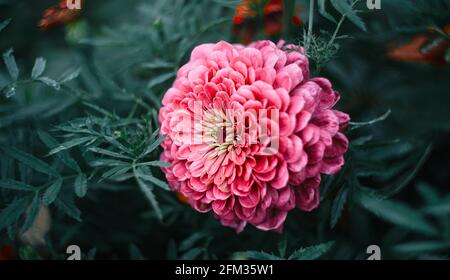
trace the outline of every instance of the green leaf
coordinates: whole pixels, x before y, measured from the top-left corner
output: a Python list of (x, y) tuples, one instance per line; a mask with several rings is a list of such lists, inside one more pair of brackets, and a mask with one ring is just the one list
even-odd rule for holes
[(279, 255), (283, 258), (285, 257), (287, 248), (287, 238), (285, 234), (280, 241), (278, 243), (278, 249)]
[(238, 252), (234, 254), (234, 257), (237, 259), (252, 260), (281, 260), (283, 259), (279, 257), (272, 254), (267, 253), (263, 252), (255, 251), (246, 251), (244, 252)]
[(387, 186), (380, 190), (374, 193), (377, 195), (383, 198), (388, 198), (399, 192), (404, 188), (414, 179), (425, 163), (429, 156), (432, 150), (432, 144), (428, 145), (423, 153), (420, 157), (416, 162), (416, 164), (410, 173), (409, 173), (403, 177), (397, 182), (391, 186)]
[(48, 77), (40, 77), (36, 80), (40, 81), (48, 86), (52, 87), (53, 88), (58, 91), (59, 91), (61, 87), (59, 83), (56, 81)]
[(399, 253), (412, 254), (418, 254), (434, 252), (439, 251), (446, 251), (450, 250), (450, 242), (448, 241), (415, 241), (417, 242), (404, 243), (396, 245), (392, 248), (395, 252)]
[(300, 249), (294, 252), (289, 258), (289, 260), (313, 260), (318, 258), (329, 251), (334, 244), (334, 241), (329, 241), (331, 242), (328, 242)]
[(59, 101), (54, 99), (51, 99), (40, 102), (37, 102), (25, 107), (18, 110), (0, 118), (0, 128), (8, 126), (14, 123), (26, 120), (28, 118), (41, 118), (41, 116), (53, 108), (58, 105)]
[(318, 0), (319, 13), (325, 18), (331, 21), (336, 24), (337, 24), (337, 22), (332, 15), (327, 12), (326, 9), (326, 0)]
[(357, 14), (355, 10), (353, 10), (353, 7), (345, 1), (341, 0), (331, 0), (331, 2), (335, 9), (344, 16), (348, 18), (349, 20), (359, 28), (364, 31), (367, 31), (365, 24), (362, 20)]
[(421, 214), (408, 206), (400, 202), (394, 202), (386, 200), (382, 200), (379, 198), (362, 191), (358, 193), (358, 200), (362, 206), (382, 219), (386, 221), (407, 229), (408, 229), (427, 235), (436, 235), (438, 232)]
[[(102, 174), (101, 178), (115, 180), (118, 178), (119, 179), (133, 167), (130, 165), (128, 166), (117, 166), (109, 170)], [(134, 174), (129, 175), (131, 176), (124, 176), (129, 178), (134, 177)]]
[(176, 76), (176, 72), (175, 72), (172, 71), (167, 73), (161, 74), (151, 79), (147, 86), (150, 89), (156, 86), (164, 83), (168, 81)]
[(65, 72), (57, 79), (59, 84), (63, 84), (73, 80), (77, 78), (80, 74), (81, 73), (81, 69), (82, 68), (78, 67), (74, 70), (75, 69), (70, 69)]
[(62, 185), (63, 181), (62, 178), (58, 178), (50, 187), (48, 187), (44, 193), (43, 198), (43, 202), (45, 205), (49, 205), (54, 202), (60, 192)]
[(162, 212), (157, 201), (155, 196), (153, 192), (153, 188), (152, 186), (147, 184), (142, 180), (140, 178), (136, 173), (136, 169), (134, 167), (133, 171), (134, 171), (135, 178), (141, 190), (142, 191), (154, 210), (157, 218), (158, 218), (158, 220), (162, 221), (163, 217)]
[(177, 66), (173, 63), (161, 60), (153, 60), (155, 61), (140, 64), (140, 67), (144, 69), (149, 69), (151, 70), (165, 68), (174, 68)]
[(96, 138), (95, 136), (85, 136), (87, 137), (76, 138), (68, 141), (61, 144), (57, 147), (53, 148), (48, 154), (48, 155), (52, 155), (61, 152), (59, 151), (63, 151), (88, 142)]
[(137, 168), (135, 174), (135, 175), (144, 180), (154, 184), (159, 187), (165, 190), (170, 191), (170, 189), (167, 183), (159, 179), (155, 178), (152, 174), (148, 173), (144, 173), (144, 172), (141, 168)]
[(128, 160), (132, 160), (132, 158), (128, 156), (118, 153), (108, 150), (96, 147), (92, 147), (88, 149), (90, 151), (101, 154), (117, 158), (128, 159)]
[(93, 167), (102, 167), (123, 166), (129, 166), (130, 164), (130, 163), (117, 160), (107, 159), (99, 159), (97, 160), (91, 161), (89, 164)]
[(2, 147), (4, 153), (13, 158), (14, 158), (26, 166), (36, 171), (56, 177), (60, 177), (59, 176), (58, 172), (51, 167), (46, 163), (39, 159), (29, 154), (17, 149), (13, 147), (10, 148)]
[(131, 244), (129, 248), (129, 253), (131, 261), (132, 260), (145, 260), (145, 258), (142, 253), (136, 245), (132, 244)]
[(44, 58), (40, 57), (36, 59), (34, 66), (32, 70), (32, 74), (31, 75), (32, 79), (36, 79), (44, 72), (46, 65), (46, 61)]
[[(75, 171), (80, 172), (81, 170), (78, 164), (77, 163), (70, 155), (67, 151), (62, 151), (58, 153), (57, 152), (56, 156), (58, 159), (68, 167)], [(59, 143), (51, 136), (47, 133), (43, 131), (37, 131), (38, 135), (41, 140), (49, 149), (53, 149), (56, 147), (60, 146), (60, 143)]]
[(167, 260), (176, 260), (177, 258), (177, 249), (175, 241), (172, 239), (170, 239), (167, 247), (167, 251), (166, 256), (167, 256)]
[(199, 232), (192, 234), (190, 237), (182, 241), (179, 247), (180, 252), (181, 251), (185, 251), (191, 248), (199, 241), (205, 239), (208, 235), (208, 233), (202, 232)]
[(33, 224), (37, 216), (40, 209), (41, 204), (38, 193), (36, 193), (30, 205), (26, 214), (26, 218), (24, 223), (21, 228), (21, 231), (24, 232), (28, 230)]
[(147, 148), (141, 157), (142, 157), (149, 154), (150, 153), (154, 150), (166, 139), (167, 135), (162, 135), (164, 136), (159, 137), (156, 141), (152, 142)]
[(68, 216), (80, 222), (82, 221), (80, 216), (81, 214), (80, 210), (78, 209), (72, 200), (68, 200), (56, 199), (54, 203), (57, 208)]
[(450, 214), (450, 197), (448, 197), (448, 198), (436, 203), (436, 204), (429, 206), (424, 209), (424, 212), (430, 214), (438, 215), (440, 216)]
[(25, 211), (27, 206), (28, 200), (28, 198), (21, 198), (14, 201), (7, 206), (7, 207), (0, 210), (0, 231), (5, 228), (17, 221)]
[(14, 57), (14, 53), (13, 49), (10, 49), (3, 54), (3, 59), (9, 73), (11, 77), (14, 81), (17, 81), (19, 74), (19, 70)]
[(205, 251), (205, 248), (199, 247), (195, 248), (194, 248), (188, 251), (182, 255), (180, 256), (180, 260), (192, 260), (196, 259), (199, 255)]
[(75, 182), (75, 192), (77, 196), (81, 198), (85, 196), (87, 192), (87, 179), (85, 174), (83, 173), (81, 173), (76, 177)]
[(8, 189), (12, 190), (25, 191), (34, 191), (34, 188), (31, 186), (27, 184), (17, 181), (9, 179), (2, 179), (4, 180), (0, 180), (0, 188)]
[(349, 189), (345, 186), (341, 188), (333, 202), (331, 209), (330, 227), (333, 228), (335, 227), (341, 215), (347, 200)]
[(0, 93), (6, 97), (6, 98), (10, 98), (16, 94), (17, 85), (14, 83), (12, 84), (10, 84), (1, 89), (1, 91)]
[(3, 29), (7, 27), (11, 21), (11, 18), (5, 20), (0, 23), (0, 32), (4, 30)]
[(136, 166), (148, 166), (165, 167), (169, 167), (172, 165), (168, 162), (160, 161), (152, 161), (148, 162), (144, 162), (136, 164)]

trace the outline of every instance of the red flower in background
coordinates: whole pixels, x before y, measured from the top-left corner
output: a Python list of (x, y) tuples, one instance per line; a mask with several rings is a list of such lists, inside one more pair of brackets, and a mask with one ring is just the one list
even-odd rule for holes
[(1, 247), (0, 248), (0, 260), (12, 260), (16, 259), (16, 255), (12, 246), (10, 245), (5, 245)]
[[(411, 39), (408, 43), (392, 49), (387, 53), (388, 57), (393, 60), (405, 62), (419, 62), (427, 64), (443, 65), (447, 63), (445, 59), (446, 52), (450, 45), (450, 41), (445, 38), (438, 39), (436, 43), (431, 49), (424, 51), (422, 50), (424, 46), (436, 40), (438, 37), (428, 34), (426, 35), (417, 35)], [(450, 23), (443, 28), (443, 31), (450, 35)]]
[[(255, 34), (256, 18), (258, 15), (258, 6), (262, 2), (259, 0), (243, 0), (245, 1), (236, 7), (235, 15), (232, 20), (234, 24), (233, 29), (234, 33), (243, 44), (248, 44), (252, 41)], [(264, 33), (270, 36), (279, 35), (283, 30), (283, 0), (269, 0), (263, 8), (263, 23)], [(294, 15), (291, 21), (294, 26), (300, 26), (302, 23), (301, 17)]]
[[(72, 22), (81, 14), (81, 9), (68, 9), (66, 0), (60, 0), (59, 4), (51, 7), (45, 10), (40, 21), (38, 25), (42, 31), (46, 31), (57, 26), (64, 25), (68, 23)], [(81, 0), (81, 5), (83, 4), (83, 0)]]

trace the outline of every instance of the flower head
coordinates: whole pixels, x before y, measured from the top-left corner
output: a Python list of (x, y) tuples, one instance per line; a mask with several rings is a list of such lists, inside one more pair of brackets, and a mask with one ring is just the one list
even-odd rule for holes
[(239, 232), (249, 223), (263, 230), (281, 230), (288, 212), (296, 207), (304, 211), (311, 211), (319, 205), (320, 174), (336, 174), (344, 163), (344, 155), (348, 146), (348, 140), (342, 133), (349, 121), (348, 115), (332, 109), (340, 95), (333, 90), (329, 81), (324, 78), (310, 78), (308, 60), (301, 47), (280, 43), (276, 45), (269, 41), (258, 41), (248, 46), (234, 45), (221, 41), (215, 44), (204, 44), (194, 48), (189, 62), (180, 69), (172, 88), (167, 91), (162, 101), (163, 106), (159, 113), (162, 134), (166, 134), (161, 159), (172, 164), (163, 170), (171, 188), (187, 197), (191, 206), (201, 212), (214, 212), (215, 216), (221, 219), (222, 224), (233, 227)]

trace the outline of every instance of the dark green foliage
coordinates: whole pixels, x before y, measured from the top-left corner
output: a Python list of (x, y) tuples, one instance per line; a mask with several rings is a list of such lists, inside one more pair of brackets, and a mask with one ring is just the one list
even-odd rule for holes
[[(382, 10), (367, 10), (365, 1), (317, 0), (313, 18), (309, 20), (307, 8), (300, 15), (305, 23), (312, 19), (312, 32), (283, 28), (283, 38), (290, 42), (302, 42), (311, 60), (314, 75), (326, 76), (342, 95), (338, 107), (351, 115), (352, 120), (346, 133), (351, 142), (344, 168), (335, 176), (322, 176), (320, 207), (310, 213), (294, 210), (289, 214), (282, 234), (260, 231), (249, 226), (238, 236), (232, 229), (224, 227), (210, 214), (198, 213), (178, 200), (169, 187), (160, 169), (170, 165), (159, 160), (161, 137), (158, 128), (158, 113), (163, 95), (175, 78), (178, 68), (186, 62), (193, 47), (203, 42), (233, 41), (231, 21), (237, 1), (208, 0), (142, 1), (87, 1), (79, 21), (42, 33), (35, 27), (41, 12), (56, 1), (31, 1), (19, 0), (0, 2), (0, 52), (3, 56), (0, 72), (0, 245), (16, 244), (20, 259), (65, 259), (66, 246), (77, 243), (82, 249), (84, 259), (296, 259), (367, 259), (366, 247), (373, 244), (379, 245), (385, 259), (447, 259), (450, 246), (449, 147), (449, 67), (392, 62), (384, 55), (393, 41), (409, 39), (419, 32), (428, 32), (430, 27), (435, 38), (421, 48), (422, 53), (428, 53), (441, 42), (450, 40), (443, 27), (450, 22), (450, 2), (445, 0), (402, 0), (382, 1)], [(33, 225), (40, 206), (49, 206), (52, 216), (52, 226), (43, 252), (19, 242), (19, 236)], [(298, 4), (308, 7), (310, 0), (286, 1), (286, 6)], [(292, 11), (284, 14), (283, 22), (289, 22)], [(445, 51), (445, 60), (450, 61), (450, 48)], [(256, 29), (262, 30), (262, 21), (257, 20)], [(30, 6), (25, 13), (21, 7), (25, 3)], [(266, 38), (262, 31), (255, 37)]]

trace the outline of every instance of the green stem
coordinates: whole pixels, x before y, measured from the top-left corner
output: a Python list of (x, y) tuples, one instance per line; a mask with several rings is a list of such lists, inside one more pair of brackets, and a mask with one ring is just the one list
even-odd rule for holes
[(310, 0), (309, 14), (308, 25), (308, 31), (306, 43), (305, 49), (308, 51), (310, 44), (312, 33), (314, 17), (314, 5), (315, 1), (314, 0)]
[(338, 23), (336, 28), (333, 34), (331, 39), (328, 44), (328, 47), (330, 47), (334, 42), (337, 36), (342, 24), (344, 21), (346, 17), (347, 16), (343, 15)]

